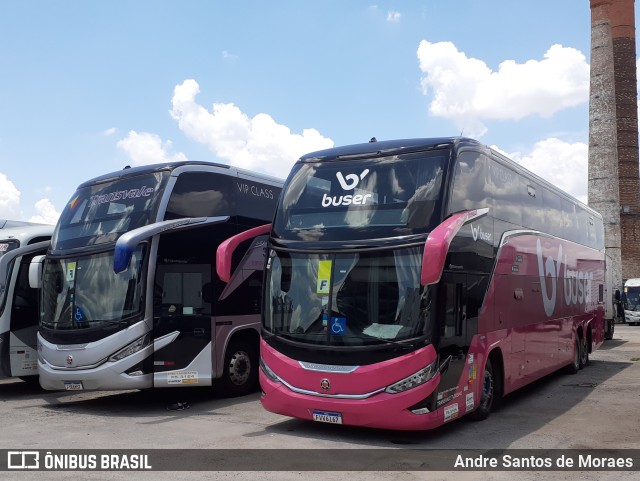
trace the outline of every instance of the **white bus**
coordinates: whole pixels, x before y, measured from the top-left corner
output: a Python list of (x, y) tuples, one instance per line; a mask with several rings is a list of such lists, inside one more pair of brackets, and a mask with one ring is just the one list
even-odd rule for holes
[(625, 283), (624, 288), (624, 312), (625, 322), (631, 325), (636, 325), (640, 324), (640, 278), (636, 278), (632, 279), (628, 279)]
[(38, 321), (38, 291), (29, 286), (29, 263), (34, 256), (45, 253), (49, 245), (54, 226), (12, 221), (0, 220), (0, 378), (9, 377), (20, 377), (26, 381), (37, 380), (37, 365), (36, 336)]
[(44, 389), (89, 390), (141, 389), (155, 387), (207, 386), (215, 384), (224, 395), (235, 396), (257, 389), (261, 298), (265, 241), (254, 236), (245, 240), (231, 266), (235, 276), (228, 285), (216, 276), (216, 247), (226, 239), (272, 220), (282, 184), (279, 180), (223, 165), (203, 162), (179, 162), (126, 169), (90, 180), (80, 185), (61, 215), (44, 262), (38, 259), (32, 265), (32, 278), (42, 280), (42, 308), (38, 335), (40, 384)]

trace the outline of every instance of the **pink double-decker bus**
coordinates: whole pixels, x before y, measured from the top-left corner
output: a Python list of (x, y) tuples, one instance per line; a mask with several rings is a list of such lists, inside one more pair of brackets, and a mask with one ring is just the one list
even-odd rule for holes
[[(270, 233), (267, 253), (260, 364), (261, 401), (267, 411), (322, 422), (404, 430), (431, 429), (467, 414), (481, 420), (487, 417), (499, 398), (560, 368), (574, 373), (587, 364), (590, 353), (604, 341), (605, 257), (602, 217), (595, 211), (490, 148), (468, 138), (439, 138), (373, 142), (306, 154), (294, 166), (284, 186), (272, 225), (261, 229)], [(229, 258), (240, 237), (218, 249), (220, 259)], [(223, 280), (230, 274), (218, 271)]]

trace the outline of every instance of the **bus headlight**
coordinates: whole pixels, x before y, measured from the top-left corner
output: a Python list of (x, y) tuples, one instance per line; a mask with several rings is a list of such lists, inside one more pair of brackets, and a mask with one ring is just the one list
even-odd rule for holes
[(149, 345), (150, 341), (150, 334), (148, 333), (143, 336), (137, 339), (114, 354), (108, 358), (109, 361), (114, 362), (121, 360), (139, 351)]
[(262, 357), (260, 357), (260, 359), (259, 364), (262, 371), (271, 381), (276, 382), (280, 382), (280, 380), (278, 376), (267, 366)]
[(437, 360), (435, 360), (424, 368), (409, 376), (389, 386), (384, 391), (391, 394), (397, 394), (416, 387), (425, 383), (435, 376), (437, 371), (436, 366)]

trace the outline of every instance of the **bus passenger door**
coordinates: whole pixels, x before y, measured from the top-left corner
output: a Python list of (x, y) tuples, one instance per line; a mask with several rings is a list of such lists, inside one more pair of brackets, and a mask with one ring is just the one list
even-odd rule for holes
[(168, 343), (153, 354), (154, 387), (171, 387), (205, 385), (212, 385), (212, 376), (211, 277), (210, 264), (190, 264), (186, 263), (157, 263), (154, 291), (154, 326), (153, 333), (154, 341), (163, 340)]
[(468, 350), (468, 343), (466, 339), (467, 323), (467, 274), (451, 273), (444, 272), (438, 287), (438, 300), (437, 315), (439, 327), (439, 338), (438, 349), (441, 367), (450, 358), (448, 366), (441, 374), (441, 379), (437, 391), (436, 403), (438, 408), (453, 399), (466, 362), (466, 354)]
[(10, 363), (12, 376), (20, 376), (37, 375), (37, 334), (39, 314), (38, 309), (39, 302), (38, 298), (39, 290), (29, 287), (29, 269), (30, 263), (34, 256), (46, 254), (46, 249), (31, 254), (22, 256), (19, 263), (17, 277), (12, 295), (10, 329)]

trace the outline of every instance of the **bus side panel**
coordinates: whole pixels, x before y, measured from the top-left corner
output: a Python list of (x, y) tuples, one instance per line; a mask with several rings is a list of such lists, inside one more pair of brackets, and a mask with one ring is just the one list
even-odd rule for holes
[(555, 238), (539, 236), (533, 233), (507, 234), (507, 238), (500, 249), (494, 273), (485, 303), (489, 310), (494, 309), (495, 322), (481, 320), (480, 325), (484, 327), (495, 325), (497, 330), (484, 332), (491, 346), (500, 345), (504, 358), (504, 392), (508, 393), (571, 362), (575, 337), (580, 329), (585, 336), (590, 325), (592, 330), (594, 350), (598, 345), (602, 336), (602, 306), (598, 305), (598, 285), (603, 282), (604, 266), (602, 256), (598, 251)]
[(37, 375), (37, 327), (36, 325), (16, 331), (10, 333), (10, 354), (11, 376), (22, 376)]
[[(251, 315), (223, 316), (218, 316), (214, 317), (215, 334), (214, 345), (212, 350), (213, 378), (218, 379), (222, 377), (224, 373), (225, 363), (225, 357), (227, 353), (227, 349), (233, 336), (241, 335), (245, 341), (246, 349), (253, 349), (257, 352), (259, 348), (258, 342), (253, 343), (254, 339), (259, 339), (260, 325), (260, 314), (249, 314)], [(255, 335), (244, 335), (248, 329), (254, 330)]]

